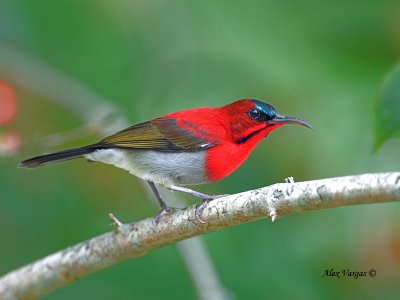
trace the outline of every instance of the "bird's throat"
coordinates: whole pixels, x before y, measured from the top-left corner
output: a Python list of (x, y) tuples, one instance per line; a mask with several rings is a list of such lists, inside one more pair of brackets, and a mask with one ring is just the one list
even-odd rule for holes
[(265, 130), (268, 126), (267, 124), (266, 126), (256, 130), (245, 136), (240, 138), (236, 141), (237, 144), (241, 144), (245, 143), (251, 139), (253, 137)]

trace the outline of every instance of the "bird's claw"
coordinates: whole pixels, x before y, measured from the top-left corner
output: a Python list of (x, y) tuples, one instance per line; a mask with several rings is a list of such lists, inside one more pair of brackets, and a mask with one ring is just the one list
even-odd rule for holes
[(204, 209), (211, 200), (214, 200), (212, 199), (204, 199), (200, 204), (196, 205), (195, 212), (195, 216), (198, 221), (203, 224), (207, 223), (201, 218), (201, 215)]
[(162, 208), (161, 209), (153, 218), (152, 223), (153, 228), (157, 226), (159, 222), (161, 217), (165, 215), (167, 215), (173, 213), (175, 210), (175, 208), (167, 206), (166, 206)]
[(227, 196), (229, 196), (229, 194), (224, 194), (222, 195), (209, 195), (209, 197), (203, 199), (203, 200), (200, 204), (196, 205), (195, 212), (195, 216), (198, 221), (203, 224), (207, 223), (201, 218), (201, 215), (203, 211), (210, 201)]

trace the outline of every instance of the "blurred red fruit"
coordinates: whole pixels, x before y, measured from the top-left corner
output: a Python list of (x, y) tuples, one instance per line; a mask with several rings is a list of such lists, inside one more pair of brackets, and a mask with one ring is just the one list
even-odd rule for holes
[(16, 114), (16, 105), (15, 94), (11, 86), (8, 84), (4, 82), (0, 81), (0, 125), (8, 123), (13, 120)]
[(9, 156), (14, 155), (18, 153), (21, 147), (21, 137), (19, 133), (15, 131), (5, 131), (7, 132), (0, 133), (0, 156)]

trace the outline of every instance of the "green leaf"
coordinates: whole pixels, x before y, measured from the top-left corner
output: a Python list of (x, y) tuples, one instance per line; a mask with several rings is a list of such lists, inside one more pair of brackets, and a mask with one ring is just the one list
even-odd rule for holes
[(393, 138), (400, 138), (400, 66), (397, 66), (385, 79), (379, 92), (375, 108), (375, 143), (374, 147), (376, 151), (386, 140)]

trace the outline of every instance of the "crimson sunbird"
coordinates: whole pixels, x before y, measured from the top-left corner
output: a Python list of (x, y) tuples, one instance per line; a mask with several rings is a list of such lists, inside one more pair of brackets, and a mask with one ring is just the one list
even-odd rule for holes
[(294, 124), (312, 128), (305, 120), (279, 114), (271, 105), (255, 99), (240, 99), (223, 107), (203, 107), (184, 110), (175, 112), (134, 125), (103, 139), (99, 142), (86, 146), (38, 156), (20, 162), (21, 167), (33, 168), (53, 163), (82, 157), (90, 161), (100, 162), (113, 165), (126, 170), (132, 174), (148, 182), (160, 205), (161, 209), (158, 215), (170, 209), (160, 196), (155, 184), (160, 184), (171, 190), (183, 192), (202, 199), (202, 203), (196, 207), (196, 218), (202, 223), (200, 215), (205, 205), (211, 200), (220, 197), (219, 195), (208, 195), (182, 186), (187, 185), (194, 185), (217, 181), (229, 175), (243, 163), (257, 144), (271, 132), (285, 124)]

